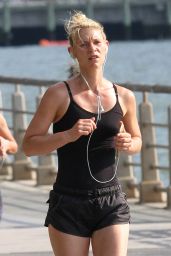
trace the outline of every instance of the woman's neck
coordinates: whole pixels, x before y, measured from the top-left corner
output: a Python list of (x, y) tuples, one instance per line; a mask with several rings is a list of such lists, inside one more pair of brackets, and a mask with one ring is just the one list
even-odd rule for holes
[(91, 90), (95, 93), (98, 94), (98, 93), (101, 89), (103, 86), (104, 78), (102, 72), (95, 72), (97, 73), (93, 72), (94, 73), (90, 72), (84, 72), (80, 71), (80, 77), (83, 82), (87, 87), (87, 88)]

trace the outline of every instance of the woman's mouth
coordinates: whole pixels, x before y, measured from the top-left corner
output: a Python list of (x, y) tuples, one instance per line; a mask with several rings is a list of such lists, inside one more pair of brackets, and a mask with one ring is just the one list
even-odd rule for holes
[(97, 55), (93, 55), (88, 58), (90, 60), (94, 60), (98, 58), (98, 56)]

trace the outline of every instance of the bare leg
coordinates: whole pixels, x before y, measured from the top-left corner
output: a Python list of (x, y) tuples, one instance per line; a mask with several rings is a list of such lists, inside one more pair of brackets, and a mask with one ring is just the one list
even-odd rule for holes
[(53, 226), (49, 225), (48, 229), (49, 231), (49, 235), (51, 243), (53, 250), (55, 256), (88, 256), (88, 255), (90, 240), (89, 238), (86, 238), (72, 235), (61, 232), (54, 228)]
[(127, 254), (127, 250), (129, 231), (129, 224), (120, 224), (116, 225), (113, 225), (99, 230), (95, 232), (94, 233), (92, 239), (92, 247), (94, 255), (95, 256), (126, 256)]

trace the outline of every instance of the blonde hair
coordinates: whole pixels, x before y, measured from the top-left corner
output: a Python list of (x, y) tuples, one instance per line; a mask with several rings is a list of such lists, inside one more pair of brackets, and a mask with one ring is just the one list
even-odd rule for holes
[(77, 33), (79, 36), (79, 31), (83, 28), (94, 28), (99, 29), (104, 37), (105, 39), (106, 37), (106, 35), (105, 35), (103, 26), (100, 23), (89, 18), (84, 14), (80, 11), (74, 11), (74, 12), (71, 16), (69, 20), (65, 21), (64, 27), (68, 37), (69, 43), (70, 41), (71, 46), (73, 46), (74, 40)]

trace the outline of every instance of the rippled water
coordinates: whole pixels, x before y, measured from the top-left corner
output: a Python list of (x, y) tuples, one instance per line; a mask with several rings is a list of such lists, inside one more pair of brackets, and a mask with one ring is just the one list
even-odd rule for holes
[[(155, 83), (171, 85), (171, 77), (170, 73), (171, 67), (171, 41), (131, 41), (129, 42), (111, 42), (110, 45), (105, 70), (106, 77), (117, 82), (123, 82), (128, 81), (136, 83), (142, 83), (153, 84)], [(65, 46), (51, 47), (29, 46), (25, 46), (23, 47), (8, 47), (4, 48), (0, 47), (0, 73), (4, 75), (39, 78), (62, 80), (66, 78), (68, 65), (70, 66), (71, 60)]]

